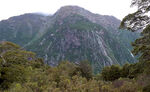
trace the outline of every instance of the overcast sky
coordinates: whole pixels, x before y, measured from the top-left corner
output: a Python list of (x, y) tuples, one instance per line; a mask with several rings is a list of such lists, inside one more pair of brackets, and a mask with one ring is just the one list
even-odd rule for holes
[(9, 18), (9, 17), (23, 14), (25, 13), (40, 12), (48, 14), (52, 14), (56, 12), (61, 6), (70, 5), (76, 5), (84, 8), (94, 13), (96, 13), (104, 15), (112, 15), (118, 18), (119, 19), (121, 19), (129, 13), (133, 12), (135, 10), (132, 8), (130, 8), (131, 0), (0, 0), (0, 20)]

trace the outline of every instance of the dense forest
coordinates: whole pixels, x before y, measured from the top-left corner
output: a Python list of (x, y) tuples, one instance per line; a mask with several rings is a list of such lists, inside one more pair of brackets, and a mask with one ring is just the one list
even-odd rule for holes
[(100, 73), (95, 74), (89, 61), (79, 61), (79, 63), (74, 63), (70, 61), (64, 61), (60, 62), (57, 66), (50, 66), (44, 63), (43, 59), (38, 57), (35, 52), (28, 51), (18, 45), (11, 42), (5, 41), (0, 41), (0, 92), (150, 92), (150, 28), (149, 15), (144, 15), (150, 11), (150, 0), (132, 0), (132, 6), (138, 6), (138, 10), (135, 13), (127, 15), (123, 20), (120, 26), (120, 28), (129, 30), (134, 32), (135, 31), (142, 30), (140, 38), (137, 39), (132, 43), (133, 49), (132, 53), (138, 57), (138, 62), (131, 64), (127, 63), (121, 66), (119, 65), (113, 65), (104, 67)]
[(149, 92), (150, 90), (150, 82), (149, 84), (150, 78), (150, 62), (148, 61), (141, 61), (137, 63), (133, 64), (126, 64), (121, 67), (119, 65), (115, 65), (109, 66), (104, 68), (100, 74), (94, 75), (92, 72), (92, 68), (88, 62), (89, 61), (82, 61), (78, 64), (75, 64), (68, 61), (64, 61), (59, 64), (59, 65), (55, 67), (51, 67), (43, 63), (43, 59), (36, 57), (35, 53), (23, 50), (22, 48), (17, 45), (10, 42), (1, 42), (0, 45), (0, 56), (1, 54), (0, 63), (0, 88), (1, 92)]

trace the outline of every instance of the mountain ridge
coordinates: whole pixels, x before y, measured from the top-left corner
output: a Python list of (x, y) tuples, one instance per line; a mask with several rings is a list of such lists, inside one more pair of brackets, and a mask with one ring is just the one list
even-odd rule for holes
[[(59, 9), (58, 10), (54, 15), (55, 16), (59, 16), (60, 14), (62, 18), (68, 15), (73, 14), (77, 14), (81, 15), (85, 17), (94, 23), (96, 23), (102, 25), (103, 23), (102, 22), (106, 21), (107, 24), (102, 26), (109, 27), (107, 25), (111, 24), (112, 28), (113, 26), (118, 27), (119, 27), (121, 21), (115, 17), (114, 16), (104, 15), (96, 14), (89, 11), (85, 9), (78, 6), (65, 6), (63, 7), (62, 7)], [(109, 20), (115, 20), (116, 23), (112, 23), (114, 22)]]
[[(18, 37), (20, 36), (17, 36), (18, 41), (14, 40), (6, 39), (6, 40), (14, 42), (20, 45), (25, 47), (27, 49), (36, 52), (38, 56), (43, 57), (46, 63), (50, 65), (56, 65), (61, 61), (67, 60), (70, 61), (75, 62), (79, 62), (85, 60), (91, 61), (90, 62), (96, 72), (100, 71), (104, 66), (106, 66), (114, 64), (119, 64), (121, 65), (127, 62), (132, 63), (136, 61), (134, 57), (132, 55), (130, 51), (133, 48), (129, 44), (137, 38), (138, 36), (137, 34), (126, 31), (122, 31), (118, 30), (118, 25), (119, 27), (120, 22), (116, 17), (110, 16), (94, 14), (89, 11), (77, 6), (67, 6), (60, 8), (54, 15), (48, 16), (41, 16), (36, 18), (32, 18), (30, 17), (28, 21), (25, 17), (21, 18), (22, 17), (18, 16), (19, 20), (19, 23), (15, 22), (16, 23), (15, 30), (7, 29), (6, 25), (3, 29), (2, 24), (4, 23), (0, 22), (0, 32), (8, 33), (7, 32), (3, 30), (7, 30), (11, 32), (19, 32), (17, 31), (16, 31), (18, 27), (23, 28), (29, 28), (29, 29), (21, 29), (20, 33), (26, 35), (23, 39), (25, 40), (30, 34), (31, 33), (25, 34), (26, 30), (30, 32), (30, 26), (33, 28), (32, 32), (35, 33), (32, 37), (25, 42), (20, 44), (20, 42), (24, 41)], [(19, 25), (22, 24), (27, 24), (25, 23), (30, 23), (31, 25), (29, 26), (27, 25)], [(37, 21), (37, 23), (32, 23), (32, 21)], [(14, 38), (11, 34), (10, 37)], [(34, 26), (38, 26), (36, 27), (34, 28)]]

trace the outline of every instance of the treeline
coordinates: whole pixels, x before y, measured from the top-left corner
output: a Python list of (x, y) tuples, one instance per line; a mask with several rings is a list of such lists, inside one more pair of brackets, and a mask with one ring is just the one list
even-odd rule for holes
[(82, 61), (78, 64), (75, 64), (67, 61), (63, 62), (61, 62), (58, 66), (54, 67), (50, 67), (50, 66), (44, 64), (42, 59), (37, 57), (36, 57), (35, 53), (23, 50), (22, 48), (17, 45), (10, 42), (1, 42), (0, 45), (0, 92), (150, 92), (150, 70), (148, 66), (150, 65), (150, 62), (141, 62), (134, 64), (126, 64), (122, 67), (115, 65), (110, 66), (103, 69), (102, 73), (95, 75), (93, 75), (91, 66), (90, 65), (87, 61)]
[(103, 79), (107, 81), (113, 81), (120, 78), (127, 78), (131, 79), (136, 78), (142, 74), (144, 74), (149, 75), (150, 73), (150, 61), (146, 61), (148, 62), (140, 62), (133, 64), (126, 64), (121, 67), (118, 65), (114, 65), (106, 67), (103, 68), (105, 69), (103, 69), (101, 74)]

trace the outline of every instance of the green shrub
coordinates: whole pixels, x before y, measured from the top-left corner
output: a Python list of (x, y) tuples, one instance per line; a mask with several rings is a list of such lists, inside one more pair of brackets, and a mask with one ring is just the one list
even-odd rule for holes
[(113, 81), (121, 77), (121, 68), (117, 65), (114, 65), (106, 67), (101, 71), (103, 72), (101, 73), (102, 75), (103, 80), (108, 81)]

